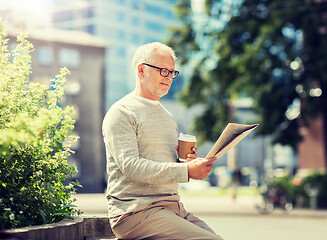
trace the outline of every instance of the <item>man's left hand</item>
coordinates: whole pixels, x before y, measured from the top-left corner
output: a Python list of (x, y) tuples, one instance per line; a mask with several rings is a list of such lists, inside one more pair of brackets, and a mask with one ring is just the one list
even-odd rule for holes
[[(197, 154), (195, 153), (199, 150), (197, 148), (193, 147), (192, 149), (193, 153), (191, 153), (187, 154), (187, 158), (186, 159), (187, 161), (191, 161), (197, 158)], [(175, 148), (178, 153), (178, 151), (179, 148), (177, 144), (175, 147)]]

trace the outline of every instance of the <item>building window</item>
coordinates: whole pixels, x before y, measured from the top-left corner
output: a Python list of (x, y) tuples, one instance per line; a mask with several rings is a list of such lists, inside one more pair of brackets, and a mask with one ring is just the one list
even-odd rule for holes
[(126, 36), (126, 35), (125, 31), (121, 30), (118, 30), (117, 33), (117, 38), (120, 40), (125, 40)]
[(174, 14), (171, 10), (154, 5), (147, 3), (145, 3), (144, 8), (145, 11), (152, 14), (163, 17), (168, 18), (175, 18)]
[(133, 26), (138, 26), (140, 23), (140, 19), (137, 17), (132, 17), (131, 22)]
[(117, 20), (120, 22), (124, 22), (126, 18), (126, 15), (124, 13), (118, 12), (117, 15)]
[(126, 49), (124, 48), (118, 48), (118, 56), (122, 57), (126, 57)]
[(138, 0), (132, 0), (132, 7), (133, 9), (138, 10), (141, 8), (140, 3), (140, 1)]
[(52, 20), (54, 23), (68, 21), (72, 21), (73, 17), (73, 12), (69, 10), (70, 11), (65, 11), (57, 12), (52, 15)]
[(92, 25), (86, 25), (85, 27), (85, 31), (91, 34), (94, 34), (95, 32), (95, 26), (91, 24)]
[(51, 48), (47, 46), (40, 46), (37, 50), (37, 57), (38, 61), (41, 65), (45, 65), (48, 66), (52, 64), (53, 64), (53, 52), (52, 48)]
[(89, 7), (85, 9), (85, 16), (86, 18), (90, 18), (94, 17), (95, 13), (94, 15), (94, 8), (93, 7)]
[(126, 57), (126, 49), (122, 47), (117, 47), (115, 50), (115, 56), (123, 58)]
[(156, 6), (151, 4), (145, 3), (144, 6), (144, 10), (149, 13), (153, 14), (160, 15), (160, 8)]
[(75, 49), (73, 49), (63, 48), (59, 50), (58, 57), (59, 58), (58, 61), (60, 66), (64, 66), (68, 67), (77, 68), (80, 66), (81, 62), (81, 57), (79, 51)]
[(117, 4), (122, 5), (126, 5), (126, 4), (125, 0), (116, 0), (117, 2)]
[(140, 36), (137, 34), (132, 34), (131, 39), (132, 43), (137, 44), (141, 43), (140, 42)]
[(145, 24), (146, 29), (150, 30), (151, 31), (160, 32), (164, 32), (166, 31), (166, 27), (163, 25), (159, 23), (151, 21), (146, 21)]

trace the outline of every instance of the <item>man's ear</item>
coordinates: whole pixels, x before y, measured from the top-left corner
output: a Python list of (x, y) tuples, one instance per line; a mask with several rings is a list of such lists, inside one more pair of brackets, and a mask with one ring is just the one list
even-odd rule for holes
[(144, 65), (143, 64), (139, 64), (138, 67), (138, 74), (143, 77), (144, 75)]

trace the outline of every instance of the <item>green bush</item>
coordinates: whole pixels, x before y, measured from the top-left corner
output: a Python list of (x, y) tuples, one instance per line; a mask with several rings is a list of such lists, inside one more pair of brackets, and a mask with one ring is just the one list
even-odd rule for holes
[(296, 195), (296, 186), (292, 184), (292, 182), (290, 178), (286, 177), (277, 177), (268, 185), (273, 186), (277, 186), (280, 190), (283, 193), (287, 196), (293, 201), (295, 199)]
[[(301, 207), (310, 207), (310, 193), (314, 188), (317, 192), (317, 208), (327, 208), (327, 174), (314, 172), (309, 175), (303, 178), (299, 184), (293, 184), (294, 179), (287, 177), (280, 177), (276, 178), (267, 185), (272, 186), (278, 186), (280, 190), (288, 196), (296, 206), (298, 204), (303, 206)], [(298, 203), (299, 199), (301, 199), (301, 204)]]
[(69, 107), (62, 108), (57, 105), (64, 93), (66, 76), (70, 72), (64, 67), (52, 81), (51, 87), (37, 83), (29, 82), (29, 75), (31, 71), (31, 53), (33, 46), (27, 39), (26, 34), (21, 34), (17, 38), (18, 43), (15, 49), (11, 51), (8, 50), (8, 38), (0, 18), (0, 161), (1, 165), (0, 172), (0, 229), (7, 229), (56, 222), (61, 220), (65, 217), (70, 217), (81, 214), (73, 204), (74, 200), (75, 187), (79, 186), (78, 182), (65, 183), (68, 177), (77, 172), (76, 167), (67, 165), (67, 159), (73, 152), (71, 147), (78, 137), (71, 134), (74, 128), (73, 109)]
[(312, 174), (306, 177), (303, 181), (302, 186), (303, 190), (306, 194), (307, 198), (309, 198), (309, 194), (310, 190), (315, 189), (317, 192), (317, 207), (326, 209), (327, 207), (327, 174), (319, 173), (312, 173)]

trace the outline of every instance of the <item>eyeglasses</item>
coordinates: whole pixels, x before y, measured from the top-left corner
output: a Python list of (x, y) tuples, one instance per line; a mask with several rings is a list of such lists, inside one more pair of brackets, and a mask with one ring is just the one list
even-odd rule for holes
[(160, 75), (164, 77), (167, 77), (169, 74), (170, 72), (172, 75), (173, 79), (177, 77), (179, 73), (180, 72), (175, 70), (171, 71), (165, 68), (162, 68), (155, 66), (145, 63), (142, 63), (142, 64), (150, 67), (155, 68), (160, 70)]

